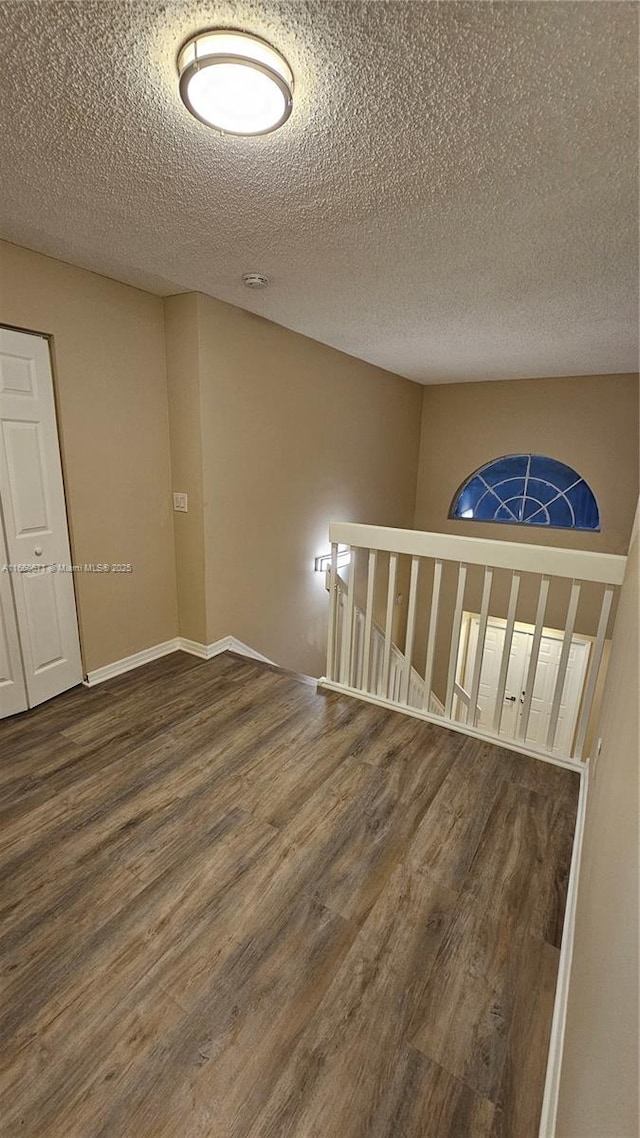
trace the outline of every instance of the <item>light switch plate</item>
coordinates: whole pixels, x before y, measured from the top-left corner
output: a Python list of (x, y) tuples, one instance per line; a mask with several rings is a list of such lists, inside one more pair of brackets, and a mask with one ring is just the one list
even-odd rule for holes
[(186, 493), (178, 492), (173, 492), (173, 507), (174, 511), (183, 512), (188, 512), (188, 501)]

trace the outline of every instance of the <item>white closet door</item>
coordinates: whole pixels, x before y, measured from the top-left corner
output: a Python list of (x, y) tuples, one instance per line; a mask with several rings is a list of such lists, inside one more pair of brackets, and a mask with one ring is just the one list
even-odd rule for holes
[[(478, 696), (480, 711), (479, 725), (488, 728), (492, 728), (505, 633), (505, 626), (489, 621), (486, 633)], [(514, 632), (511, 645), (500, 728), (500, 735), (511, 738), (515, 737), (520, 708), (520, 694), (528, 649), (526, 633)], [(469, 631), (469, 644), (465, 669), (464, 686), (469, 689), (477, 645), (479, 619), (472, 616)]]
[[(551, 714), (562, 646), (562, 637), (546, 633), (542, 636), (534, 684), (526, 742), (545, 746), (547, 729)], [(554, 747), (556, 753), (569, 754), (575, 729), (589, 655), (589, 643), (575, 638), (570, 649)], [(513, 634), (508, 668), (500, 735), (515, 739), (521, 716), (525, 685), (532, 645), (533, 631), (517, 630)], [(488, 728), (492, 725), (505, 632), (504, 624), (490, 621), (487, 628), (477, 703), (481, 709), (480, 724)], [(468, 690), (477, 646), (479, 617), (473, 615), (470, 620), (468, 648), (465, 667), (464, 685)]]
[(26, 710), (28, 706), (15, 612), (12, 588), (9, 572), (4, 569), (8, 562), (0, 510), (0, 718)]
[(34, 567), (11, 575), (29, 707), (35, 705), (81, 682), (82, 670), (72, 573), (58, 569), (71, 561), (48, 343), (44, 337), (0, 329), (0, 490), (9, 564)]
[[(544, 745), (552, 709), (556, 681), (558, 673), (562, 644), (561, 638), (543, 636), (537, 665), (526, 741)], [(589, 653), (589, 643), (574, 640), (570, 649), (553, 752), (569, 754), (573, 738)]]

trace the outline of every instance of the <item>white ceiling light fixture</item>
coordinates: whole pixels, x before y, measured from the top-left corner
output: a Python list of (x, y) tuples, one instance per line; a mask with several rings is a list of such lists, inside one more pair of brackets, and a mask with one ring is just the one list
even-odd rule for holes
[(189, 39), (181, 49), (178, 56), (179, 88), (182, 99), (192, 114), (204, 123), (228, 134), (247, 136), (266, 134), (282, 126), (292, 112), (293, 74), (286, 60), (265, 41), (251, 34), (239, 31), (218, 29), (201, 32)]

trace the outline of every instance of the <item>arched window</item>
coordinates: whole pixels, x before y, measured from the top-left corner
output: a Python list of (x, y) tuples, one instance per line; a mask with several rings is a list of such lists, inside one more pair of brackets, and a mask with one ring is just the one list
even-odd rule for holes
[(474, 472), (463, 484), (454, 497), (449, 518), (596, 531), (600, 529), (599, 511), (596, 499), (590, 487), (574, 469), (559, 461), (542, 455), (516, 454), (497, 458)]

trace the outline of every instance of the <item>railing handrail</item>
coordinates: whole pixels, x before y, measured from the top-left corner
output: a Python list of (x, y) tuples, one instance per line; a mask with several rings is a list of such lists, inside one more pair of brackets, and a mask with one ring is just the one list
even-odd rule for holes
[(387, 552), (538, 574), (619, 586), (624, 578), (626, 556), (513, 542), (354, 523), (332, 522), (329, 528), (330, 542)]

